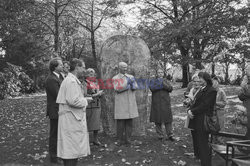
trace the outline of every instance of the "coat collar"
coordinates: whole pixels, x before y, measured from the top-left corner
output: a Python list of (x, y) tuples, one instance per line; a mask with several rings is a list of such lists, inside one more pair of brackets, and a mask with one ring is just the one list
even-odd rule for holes
[(67, 77), (69, 77), (75, 80), (77, 80), (75, 81), (79, 84), (81, 84), (81, 83), (77, 77), (73, 74), (72, 73), (68, 73)]
[(59, 77), (53, 72), (52, 71), (50, 75), (52, 75), (50, 76), (59, 81), (60, 81), (60, 75)]
[(207, 86), (203, 88), (200, 88), (199, 91), (198, 93), (197, 91), (196, 98), (199, 98), (204, 95), (204, 91), (205, 92), (212, 86)]
[(59, 74), (54, 71), (53, 70), (53, 74), (58, 78), (60, 78), (60, 74)]
[(118, 73), (118, 77), (121, 78), (125, 77), (129, 77), (129, 74), (125, 73), (125, 74)]

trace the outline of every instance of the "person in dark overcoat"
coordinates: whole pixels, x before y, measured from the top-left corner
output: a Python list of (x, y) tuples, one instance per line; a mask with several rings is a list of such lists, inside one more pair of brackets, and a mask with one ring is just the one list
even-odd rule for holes
[(172, 129), (172, 124), (173, 118), (171, 108), (171, 102), (170, 98), (169, 93), (171, 93), (173, 89), (170, 83), (170, 81), (165, 78), (164, 77), (164, 71), (159, 69), (157, 72), (157, 78), (151, 80), (150, 83), (150, 89), (152, 93), (152, 99), (150, 117), (150, 122), (155, 122), (156, 132), (160, 140), (163, 140), (164, 136), (162, 128), (163, 124), (165, 127), (166, 133), (168, 137), (169, 140), (174, 141)]
[(205, 129), (204, 124), (204, 119), (205, 115), (212, 116), (213, 114), (214, 108), (216, 101), (217, 90), (212, 87), (212, 80), (210, 75), (206, 72), (201, 72), (197, 75), (199, 76), (201, 88), (200, 89), (197, 93), (195, 97), (194, 102), (190, 107), (187, 112), (190, 119), (189, 125), (188, 127), (193, 130), (195, 131), (193, 136), (196, 140), (197, 146), (196, 144), (197, 150), (197, 156), (200, 160), (201, 162), (201, 166), (211, 166), (211, 155), (208, 142), (209, 134)]
[(63, 64), (61, 59), (59, 58), (54, 58), (50, 61), (49, 65), (50, 73), (46, 79), (45, 82), (45, 86), (47, 98), (47, 114), (45, 114), (49, 117), (50, 121), (49, 141), (49, 149), (50, 161), (53, 163), (57, 163), (57, 142), (58, 122), (58, 116), (59, 106), (56, 102), (57, 97), (61, 82), (62, 82), (63, 78), (61, 74), (60, 73), (62, 72), (63, 68)]

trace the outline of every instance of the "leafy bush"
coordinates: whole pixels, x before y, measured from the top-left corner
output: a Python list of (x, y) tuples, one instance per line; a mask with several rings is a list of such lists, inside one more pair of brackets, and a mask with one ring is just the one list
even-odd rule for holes
[(12, 97), (21, 95), (23, 93), (29, 93), (33, 92), (33, 80), (29, 78), (29, 76), (23, 71), (22, 67), (7, 63), (7, 67), (3, 69), (3, 72), (0, 72), (0, 99), (11, 96)]

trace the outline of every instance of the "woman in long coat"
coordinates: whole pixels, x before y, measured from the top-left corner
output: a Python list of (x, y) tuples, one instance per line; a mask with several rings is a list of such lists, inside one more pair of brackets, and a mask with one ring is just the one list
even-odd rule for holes
[(100, 120), (101, 112), (101, 103), (100, 98), (103, 94), (103, 90), (99, 90), (99, 87), (97, 83), (95, 70), (91, 68), (88, 68), (87, 71), (88, 74), (86, 75), (88, 76), (86, 80), (87, 82), (87, 95), (92, 97), (93, 99), (93, 101), (92, 102), (88, 104), (86, 111), (87, 124), (89, 133), (90, 132), (93, 131), (93, 144), (99, 146), (101, 145), (100, 141), (98, 139), (98, 132), (100, 129), (100, 125), (101, 118)]
[[(184, 106), (185, 106), (189, 109), (194, 102), (195, 98), (195, 97), (199, 91), (200, 87), (200, 80), (198, 74), (197, 74), (192, 77), (193, 86), (190, 90), (188, 95), (185, 96), (186, 98), (184, 102)], [(199, 154), (197, 145), (196, 130), (191, 130), (192, 139), (193, 141), (194, 157), (197, 159), (199, 159)], [(188, 121), (187, 126), (189, 123), (190, 119), (191, 118), (187, 117), (188, 119)]]
[(150, 122), (154, 122), (156, 127), (156, 132), (158, 136), (158, 137), (161, 141), (164, 137), (164, 135), (162, 129), (162, 125), (165, 125), (166, 133), (168, 137), (171, 141), (174, 141), (172, 130), (172, 124), (173, 118), (171, 108), (171, 102), (169, 94), (173, 89), (170, 83), (170, 81), (165, 78), (162, 77), (164, 77), (164, 73), (162, 70), (158, 70), (157, 73), (157, 78), (150, 81), (150, 89), (152, 93), (151, 113), (150, 114)]
[(216, 102), (216, 98), (217, 92), (212, 86), (212, 80), (209, 74), (205, 72), (200, 72), (198, 75), (200, 79), (200, 83), (201, 87), (199, 91), (196, 95), (194, 101), (194, 102), (190, 107), (188, 111), (188, 114), (190, 118), (189, 128), (190, 128), (195, 131), (193, 136), (196, 140), (197, 146), (197, 150), (198, 156), (201, 161), (201, 166), (211, 166), (211, 155), (208, 143), (209, 133), (205, 130), (204, 123), (204, 119), (205, 115), (210, 116), (214, 115), (213, 114), (214, 108)]

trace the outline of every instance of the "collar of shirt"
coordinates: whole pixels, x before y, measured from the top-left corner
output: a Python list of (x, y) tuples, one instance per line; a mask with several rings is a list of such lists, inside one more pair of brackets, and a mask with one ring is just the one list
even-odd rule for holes
[(125, 73), (126, 74), (119, 73), (119, 78), (127, 77), (129, 76)]
[(66, 76), (66, 74), (62, 72), (60, 73), (63, 78), (67, 77)]
[(53, 71), (53, 72), (59, 79), (60, 75), (59, 74)]
[(200, 89), (200, 90), (204, 90), (206, 86), (202, 86)]
[(82, 84), (81, 83), (77, 77), (73, 74), (72, 73), (68, 73), (68, 76), (74, 78), (77, 82), (78, 84)]

